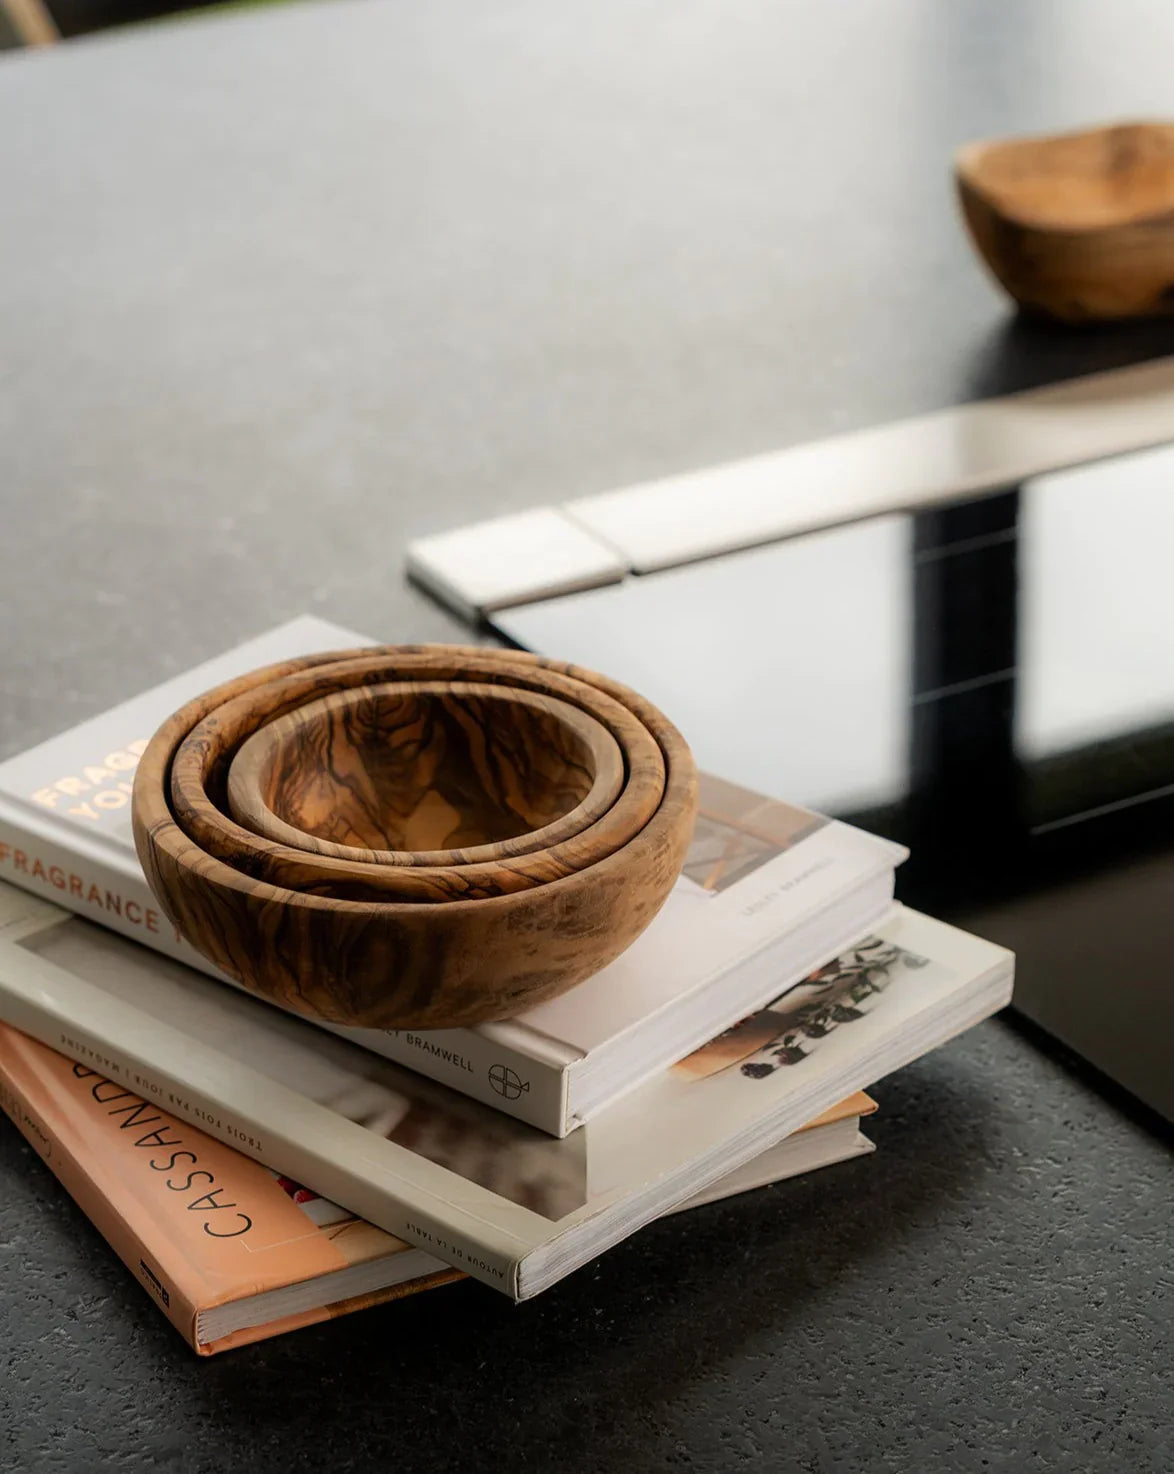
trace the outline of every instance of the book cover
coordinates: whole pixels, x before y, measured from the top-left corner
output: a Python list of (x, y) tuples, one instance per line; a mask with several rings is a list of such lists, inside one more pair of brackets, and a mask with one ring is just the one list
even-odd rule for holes
[[(463, 1273), (410, 1246), (291, 1179), (277, 1174), (89, 1066), (72, 1061), (5, 1024), (0, 1026), (0, 1105), (92, 1221), (153, 1301), (198, 1354), (209, 1355), (464, 1278)], [(873, 1147), (858, 1130), (860, 1118), (876, 1107), (863, 1093), (844, 1101), (707, 1192), (707, 1202), (867, 1152)]]
[(0, 892), (0, 1017), (203, 1130), (518, 1300), (535, 1295), (642, 1226), (746, 1163), (840, 1100), (980, 1021), (1010, 999), (1014, 958), (1003, 949), (899, 907), (878, 931), (770, 1006), (771, 1034), (738, 1041), (728, 1060), (702, 1073), (689, 1061), (665, 1070), (569, 1136), (557, 1139), (88, 923), (9, 887)]
[[(177, 1330), (199, 1354), (209, 1354), (463, 1277), (458, 1271), (331, 1204), (299, 1192), (298, 1186), (86, 1065), (74, 1062), (8, 1026), (0, 1026), (0, 1104)], [(309, 1298), (285, 1295), (283, 1304), (273, 1305), (281, 1291), (317, 1282)], [(244, 1316), (216, 1315), (243, 1300), (253, 1302)]]
[[(556, 1135), (565, 1134), (748, 1010), (756, 1008), (879, 920), (892, 900), (894, 867), (906, 853), (900, 847), (819, 815), (703, 774), (700, 817), (683, 876), (653, 926), (612, 965), (568, 993), (509, 1021), (471, 1028), (427, 1032), (337, 1029), (343, 1036)], [(216, 977), (216, 971), (175, 931), (146, 885), (131, 836), (130, 803), (135, 765), (152, 732), (184, 700), (243, 671), (291, 656), (371, 643), (360, 636), (309, 616), (289, 622), (0, 765), (0, 877)]]

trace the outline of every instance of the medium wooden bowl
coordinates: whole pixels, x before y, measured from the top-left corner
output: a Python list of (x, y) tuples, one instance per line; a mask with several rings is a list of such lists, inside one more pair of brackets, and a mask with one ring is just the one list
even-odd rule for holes
[[(634, 693), (588, 671), (522, 654), (446, 647), (356, 650), (282, 663), (229, 683), (177, 712), (152, 739), (137, 768), (133, 809), (136, 845), (152, 888), (172, 921), (205, 956), (249, 988), (295, 1011), (353, 1026), (438, 1028), (508, 1017), (569, 988), (604, 966), (635, 940), (662, 904), (681, 869), (698, 803), (695, 765), (683, 738), (661, 713)], [(178, 822), (171, 805), (171, 766), (188, 733), (236, 698), (255, 693), (262, 709), (280, 713), (283, 697), (264, 690), (292, 677), (326, 695), (333, 667), (379, 664), (395, 673), (417, 657), (502, 684), (522, 687), (543, 677), (561, 679), (617, 703), (647, 731), (659, 752), (664, 774), (662, 796), (648, 820), (626, 843), (587, 867), (522, 891), (437, 905), (360, 901), (309, 893), (259, 880), (203, 848)]]
[[(232, 697), (209, 711), (182, 741), (171, 764), (170, 801), (177, 823), (202, 849), (254, 878), (285, 888), (353, 900), (433, 902), (481, 898), (542, 884), (587, 867), (628, 842), (659, 808), (666, 785), (665, 759), (659, 743), (634, 713), (601, 690), (540, 664), (516, 670), (503, 665), (500, 652), (462, 651), (454, 659), (444, 646), (422, 651), (390, 650), (263, 682)], [(546, 848), (533, 848), (529, 835), (488, 847), (503, 858), (478, 863), (477, 851), (390, 852), (386, 864), (361, 851), (348, 860), (344, 848), (333, 854), (321, 853), (325, 842), (315, 841), (313, 850), (260, 837), (233, 818), (226, 786), (236, 755), (253, 733), (319, 699), (376, 685), (398, 675), (433, 675), (444, 681), (464, 676), (511, 691), (536, 689), (585, 711), (616, 739), (627, 767), (623, 789), (610, 809), (579, 833)]]
[(325, 696), (262, 726), (239, 747), (228, 769), (227, 800), (232, 818), (253, 832), (287, 846), (364, 863), (395, 866), (472, 864), (545, 849), (583, 831), (613, 807), (625, 783), (624, 757), (614, 736), (589, 714), (565, 702), (517, 688), (450, 681), (369, 684)]
[(1024, 309), (1067, 321), (1105, 320), (1166, 314), (1174, 310), (1174, 123), (1132, 123), (1046, 137), (1011, 139), (971, 144), (955, 156), (955, 176), (964, 215), (976, 247), (1001, 285)]

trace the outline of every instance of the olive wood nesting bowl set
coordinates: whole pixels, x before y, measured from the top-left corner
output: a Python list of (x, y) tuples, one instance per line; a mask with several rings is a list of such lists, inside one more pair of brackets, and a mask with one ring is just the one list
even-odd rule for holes
[(955, 156), (955, 177), (966, 222), (977, 249), (1001, 285), (1027, 311), (1073, 322), (1156, 316), (1174, 312), (1174, 123), (1135, 121), (1054, 136), (1014, 138), (970, 144)]
[(336, 1023), (383, 1028), (444, 1028), (510, 1017), (577, 984), (620, 955), (650, 923), (680, 874), (697, 812), (697, 773), (688, 745), (668, 719), (635, 692), (590, 671), (519, 652), (456, 646), (374, 646), (295, 659), (251, 672), (191, 701), (161, 726), (138, 763), (133, 796), (134, 840), (151, 888), (177, 929), (203, 956), (246, 987), (294, 1011)]

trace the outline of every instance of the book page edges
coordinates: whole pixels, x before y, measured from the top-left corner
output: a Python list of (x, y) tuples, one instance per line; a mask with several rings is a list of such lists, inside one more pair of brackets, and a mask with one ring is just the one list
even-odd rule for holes
[(251, 1344), (362, 1310), (399, 1300), (423, 1291), (441, 1287), (468, 1278), (462, 1271), (452, 1268), (321, 1306), (313, 1310), (266, 1321), (259, 1325), (243, 1328), (211, 1341), (192, 1341), (198, 1355), (208, 1356)]
[(834, 1123), (849, 1117), (863, 1118), (874, 1113), (878, 1110), (877, 1102), (864, 1091), (856, 1091), (797, 1129), (794, 1135)]
[[(498, 1203), (499, 1220), (490, 1222), (473, 1207), (479, 1191), (462, 1192), (461, 1178), (387, 1141), (375, 1157), (365, 1128), (341, 1120), (262, 1074), (225, 1061), (215, 1051), (31, 953), (0, 942), (0, 1016), (61, 1054), (90, 1063), (113, 1078), (152, 1087), (168, 1113), (298, 1181), (312, 1181), (317, 1191), (396, 1236), (450, 1262), (498, 1290), (515, 1295), (519, 1262), (545, 1235), (546, 1221), (514, 1203)], [(389, 1172), (390, 1157), (410, 1163), (415, 1181)], [(233, 1103), (243, 1091), (250, 1098), (247, 1114)], [(177, 1073), (167, 1062), (183, 1060)]]

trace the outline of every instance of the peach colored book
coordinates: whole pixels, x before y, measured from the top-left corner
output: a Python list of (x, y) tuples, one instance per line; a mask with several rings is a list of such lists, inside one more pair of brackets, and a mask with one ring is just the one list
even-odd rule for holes
[[(209, 1355), (466, 1277), (458, 1271), (277, 1174), (84, 1065), (77, 1064), (0, 1022), (0, 1105), (196, 1353)], [(872, 1150), (854, 1127), (877, 1107), (869, 1096), (857, 1092), (699, 1196), (696, 1203), (717, 1199)]]
[(199, 1354), (206, 1355), (465, 1277), (461, 1272), (299, 1187), (83, 1065), (76, 1064), (6, 1025), (0, 1025), (0, 1104), (176, 1328)]

